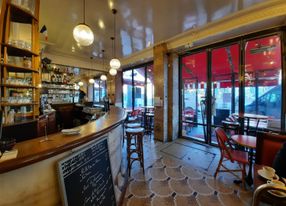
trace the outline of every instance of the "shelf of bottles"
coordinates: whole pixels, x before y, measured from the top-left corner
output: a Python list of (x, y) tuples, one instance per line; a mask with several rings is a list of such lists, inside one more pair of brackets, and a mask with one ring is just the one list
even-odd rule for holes
[(78, 101), (79, 95), (79, 91), (77, 90), (73, 81), (75, 74), (74, 68), (60, 65), (52, 64), (48, 65), (44, 65), (46, 66), (42, 69), (42, 79), (41, 100), (41, 104), (50, 104), (73, 103), (77, 103)]

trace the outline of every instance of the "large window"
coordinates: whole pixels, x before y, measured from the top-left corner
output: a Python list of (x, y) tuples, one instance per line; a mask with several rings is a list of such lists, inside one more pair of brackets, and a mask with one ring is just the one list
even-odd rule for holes
[(267, 37), (248, 41), (247, 41), (245, 45), (245, 95), (244, 109), (246, 113), (250, 113), (254, 114), (265, 115), (269, 117), (269, 119), (279, 121), (281, 117), (281, 76), (282, 72), (281, 67), (281, 48), (280, 37), (277, 35)]
[[(213, 130), (216, 126), (222, 127), (222, 121), (231, 119), (239, 113), (249, 114), (243, 117), (256, 115), (254, 120), (241, 122), (241, 127), (249, 131), (256, 130), (275, 130), (280, 129), (283, 125), (284, 118), (282, 114), (282, 76), (281, 33), (271, 34), (271, 35), (242, 40), (242, 38), (227, 44), (217, 44), (203, 48), (198, 51), (190, 52), (180, 58), (181, 70), (181, 126), (182, 136), (204, 141), (208, 143), (216, 143), (216, 139)], [(257, 118), (261, 118), (259, 122)]]
[(123, 103), (123, 107), (129, 110), (137, 109), (142, 108), (146, 106), (154, 106), (154, 93), (153, 70), (153, 65), (151, 64), (147, 64), (149, 65), (146, 65), (123, 71)]
[(94, 93), (93, 98), (94, 96), (93, 101), (94, 103), (98, 103), (103, 102), (104, 97), (107, 95), (106, 88), (106, 81), (103, 81), (99, 79), (96, 79), (94, 85)]
[(133, 80), (132, 76), (133, 72), (132, 70), (128, 70), (123, 72), (123, 107), (127, 109), (132, 110), (133, 104)]

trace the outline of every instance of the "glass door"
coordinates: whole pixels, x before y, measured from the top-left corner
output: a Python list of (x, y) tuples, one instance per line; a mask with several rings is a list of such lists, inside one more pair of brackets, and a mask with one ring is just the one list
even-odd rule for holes
[(143, 66), (142, 68), (138, 68), (133, 70), (133, 74), (134, 90), (134, 109), (140, 109), (145, 106), (145, 101), (144, 103), (145, 95), (145, 69)]
[(182, 57), (181, 64), (182, 62), (182, 68), (181, 72), (182, 78), (182, 106), (181, 104), (182, 112), (181, 116), (182, 128), (182, 136), (183, 136), (206, 142), (207, 134), (206, 124), (207, 124), (206, 100), (207, 80), (207, 53), (204, 51), (202, 52)]
[(153, 65), (149, 65), (148, 67), (147, 65), (146, 71), (147, 75), (146, 86), (146, 106), (151, 107), (155, 106), (154, 105), (154, 80), (153, 69)]
[(211, 105), (211, 124), (212, 128), (211, 143), (217, 143), (214, 131), (214, 127), (222, 127), (222, 121), (226, 120), (229, 116), (238, 111), (239, 101), (239, 44), (234, 44), (232, 45), (226, 46), (214, 49), (211, 52), (211, 92), (212, 96)]
[[(244, 98), (244, 112), (247, 113), (267, 116), (266, 120), (260, 119), (257, 129), (280, 129), (281, 125), (282, 93), (281, 80), (282, 76), (281, 61), (281, 40), (279, 35), (273, 35), (271, 36), (250, 40), (245, 43), (245, 72), (244, 77), (245, 81)], [(250, 120), (249, 129), (253, 129), (257, 124), (257, 120)]]
[(133, 81), (132, 76), (133, 72), (132, 70), (128, 70), (123, 72), (123, 108), (124, 108), (128, 110), (132, 111), (133, 107)]

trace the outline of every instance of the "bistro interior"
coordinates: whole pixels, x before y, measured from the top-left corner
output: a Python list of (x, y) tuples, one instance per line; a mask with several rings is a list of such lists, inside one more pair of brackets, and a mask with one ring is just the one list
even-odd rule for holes
[(1, 82), (0, 95), (0, 205), (142, 205), (208, 205), (211, 201), (215, 205), (286, 205), (286, 92), (286, 60), (285, 56), (286, 34), (286, 2), (282, 0), (241, 0), (233, 1), (221, 0), (213, 2), (199, 1), (145, 1), (139, 2), (110, 0), (106, 1), (74, 0), (1, 0), (0, 27)]

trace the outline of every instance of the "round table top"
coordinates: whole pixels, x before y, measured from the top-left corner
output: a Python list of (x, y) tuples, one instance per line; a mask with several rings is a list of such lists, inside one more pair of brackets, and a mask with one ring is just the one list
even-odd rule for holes
[(245, 135), (232, 135), (231, 138), (233, 141), (240, 145), (248, 148), (255, 149), (256, 147), (256, 142), (257, 138), (255, 136)]
[(241, 118), (245, 118), (256, 119), (268, 119), (269, 117), (264, 115), (260, 115), (247, 113), (234, 113), (233, 115), (237, 116)]

